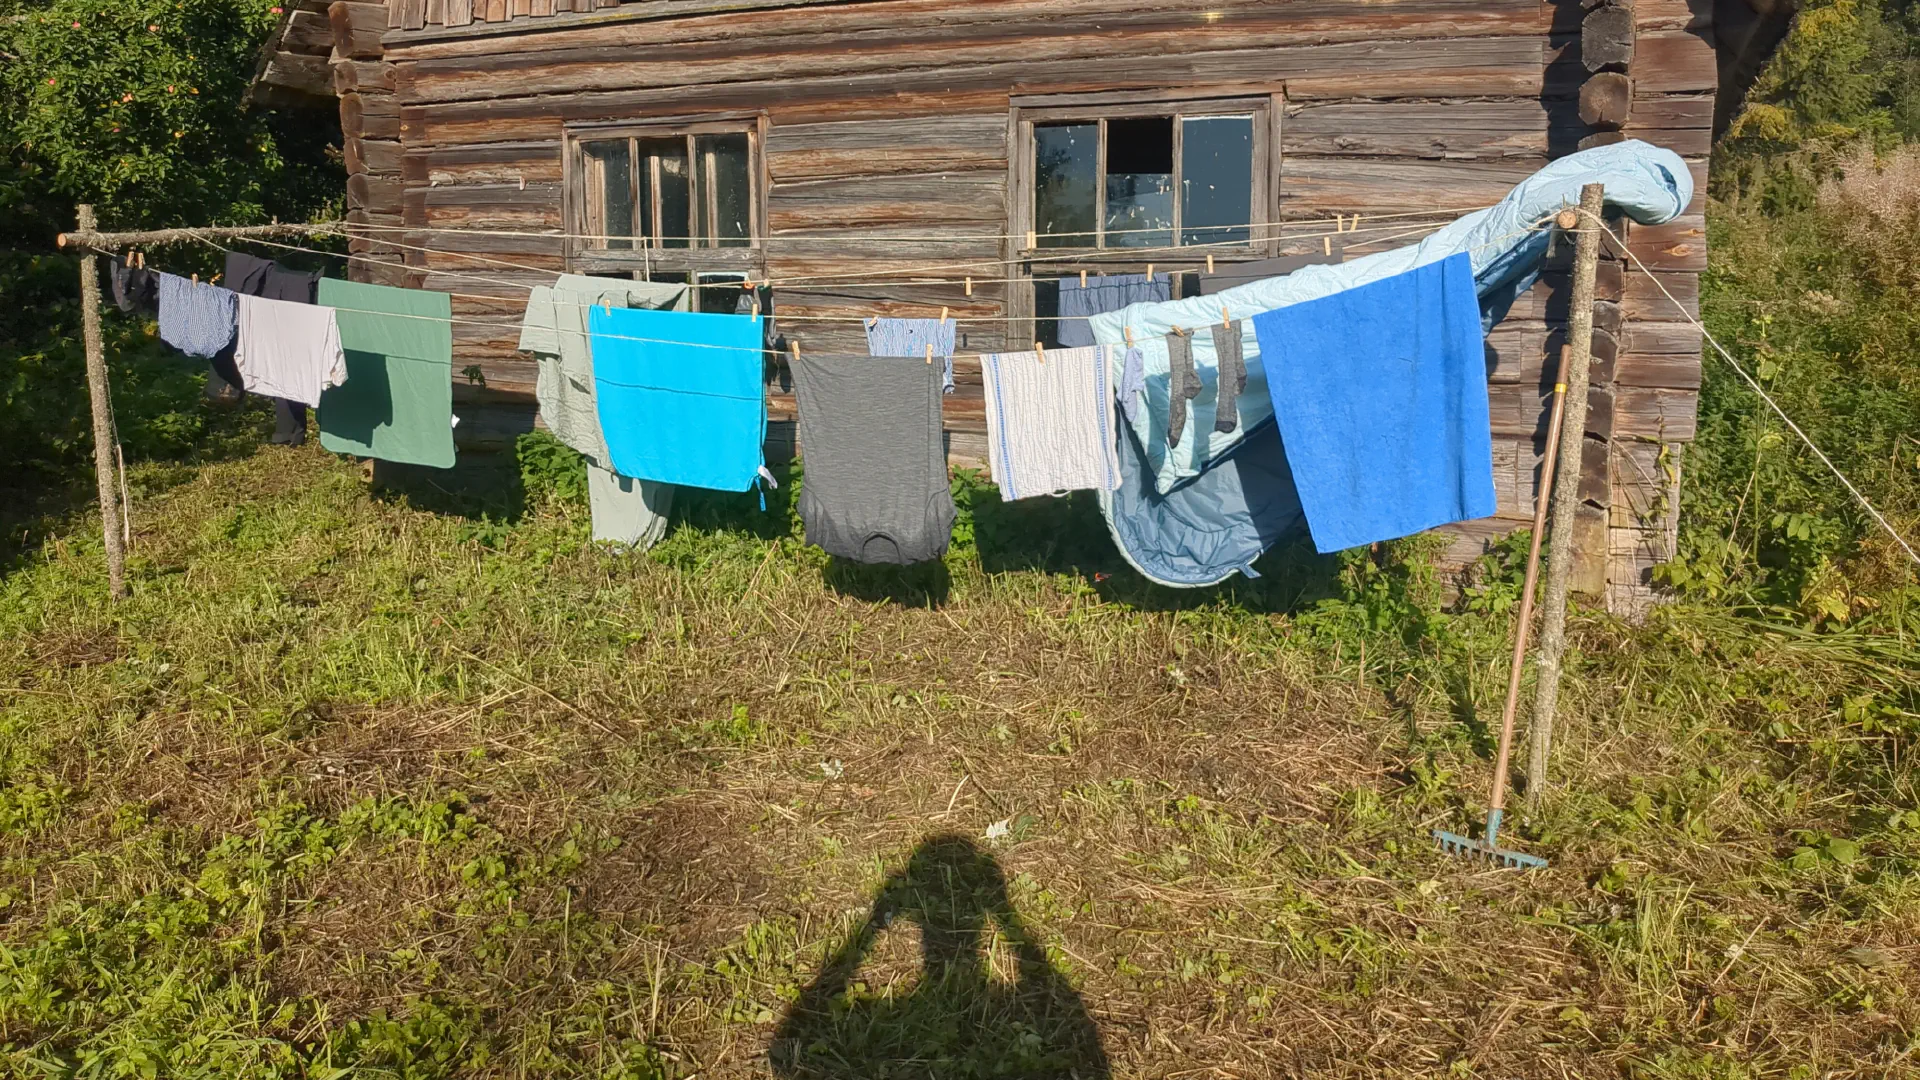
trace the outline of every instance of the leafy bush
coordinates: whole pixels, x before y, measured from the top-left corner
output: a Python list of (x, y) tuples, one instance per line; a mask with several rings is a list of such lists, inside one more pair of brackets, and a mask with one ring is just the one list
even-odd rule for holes
[[(1920, 149), (1902, 143), (1920, 136), (1920, 62), (1913, 53), (1920, 24), (1895, 0), (1827, 0), (1808, 5), (1716, 152), (1710, 269), (1703, 281), (1703, 315), (1712, 332), (1792, 419), (1907, 537), (1920, 532), (1920, 307), (1914, 292), (1920, 270), (1910, 239), (1920, 222)], [(1751, 605), (1810, 623), (1832, 625), (1908, 610), (1894, 600), (1911, 586), (1906, 557), (1792, 430), (1711, 349), (1705, 362), (1698, 442), (1689, 449), (1682, 557), (1658, 573), (1669, 586), (1702, 599)]]

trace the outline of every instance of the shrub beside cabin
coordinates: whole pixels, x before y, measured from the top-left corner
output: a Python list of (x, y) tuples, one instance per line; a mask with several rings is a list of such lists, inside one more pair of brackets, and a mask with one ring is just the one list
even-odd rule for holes
[[(736, 311), (743, 281), (812, 279), (832, 287), (781, 287), (762, 297), (778, 314), (845, 317), (778, 327), (805, 349), (865, 352), (862, 315), (1008, 319), (962, 325), (963, 354), (1052, 343), (1057, 278), (1079, 272), (1183, 272), (1322, 247), (1318, 221), (1359, 214), (1361, 231), (1343, 239), (1348, 258), (1395, 245), (1393, 216), (1487, 206), (1551, 158), (1624, 135), (1668, 146), (1691, 161), (1702, 193), (1716, 110), (1712, 0), (635, 0), (308, 0), (291, 11), (264, 59), (259, 93), (284, 98), (337, 96), (353, 221), (409, 229), (354, 242), (356, 278), (453, 292), (456, 318), (517, 324), (529, 285), (562, 271), (692, 281), (706, 310)], [(1682, 451), (1694, 435), (1702, 341), (1658, 287), (1695, 309), (1706, 256), (1702, 203), (1662, 228), (1618, 227), (1653, 276), (1604, 262), (1577, 586), (1627, 612), (1648, 602), (1648, 573), (1674, 545)], [(1565, 336), (1566, 253), (1493, 335), (1488, 345), (1500, 517), (1449, 529), (1457, 565), (1532, 518), (1551, 382), (1547, 365)], [(466, 447), (498, 450), (535, 423), (535, 369), (508, 328), (456, 325), (456, 406)], [(977, 367), (964, 359), (945, 415), (956, 462), (985, 459), (983, 400)], [(775, 421), (791, 419), (793, 400), (777, 374), (768, 386)], [(952, 284), (850, 286), (911, 276), (955, 278)], [(978, 268), (912, 276), (914, 268), (956, 263)], [(1208, 243), (1192, 252), (1136, 251)]]

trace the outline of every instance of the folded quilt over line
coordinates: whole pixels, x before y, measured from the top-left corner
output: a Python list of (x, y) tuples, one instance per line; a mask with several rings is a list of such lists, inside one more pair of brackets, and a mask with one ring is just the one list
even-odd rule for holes
[[(1463, 217), (1417, 243), (1337, 265), (1315, 265), (1211, 295), (1161, 303), (1136, 304), (1091, 318), (1090, 325), (1098, 343), (1126, 345), (1129, 332), (1143, 355), (1146, 404), (1128, 421), (1146, 454), (1157, 491), (1167, 493), (1182, 480), (1196, 476), (1272, 415), (1271, 400), (1251, 320), (1256, 315), (1390, 277), (1461, 253), (1469, 254), (1488, 329), (1536, 279), (1549, 242), (1549, 232), (1534, 226), (1564, 206), (1577, 204), (1584, 184), (1604, 184), (1607, 204), (1644, 225), (1662, 224), (1682, 214), (1693, 198), (1692, 175), (1679, 155), (1636, 139), (1559, 158), (1522, 182), (1495, 206)], [(1223, 306), (1241, 325), (1247, 380), (1238, 401), (1239, 427), (1231, 432), (1215, 432), (1219, 364), (1209, 335), (1195, 334), (1191, 342), (1193, 362), (1203, 385), (1189, 405), (1193, 421), (1207, 437), (1187, 437), (1171, 449), (1168, 443), (1170, 358), (1165, 336), (1177, 327), (1188, 329), (1220, 325)], [(1115, 350), (1116, 365), (1124, 360), (1125, 350)]]

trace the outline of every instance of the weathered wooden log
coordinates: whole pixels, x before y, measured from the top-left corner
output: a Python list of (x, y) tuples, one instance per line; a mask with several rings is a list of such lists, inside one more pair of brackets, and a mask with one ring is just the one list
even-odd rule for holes
[(1602, 130), (1619, 130), (1631, 120), (1634, 101), (1634, 82), (1629, 76), (1616, 72), (1600, 72), (1587, 81), (1581, 88), (1578, 110), (1581, 120), (1591, 127)]
[(288, 52), (311, 55), (325, 55), (332, 47), (332, 35), (327, 16), (318, 12), (306, 11), (294, 11), (289, 15), (280, 40), (280, 49)]
[(1624, 69), (1633, 63), (1637, 29), (1632, 7), (1615, 5), (1596, 8), (1583, 20), (1581, 32), (1582, 61), (1588, 71), (1595, 72), (1611, 69)]
[(403, 148), (399, 142), (390, 140), (375, 140), (348, 137), (344, 139), (343, 162), (349, 175), (360, 173), (368, 173), (376, 175), (399, 175), (402, 170)]
[(1600, 146), (1611, 145), (1626, 141), (1627, 136), (1620, 131), (1600, 131), (1585, 137), (1578, 144), (1576, 149), (1585, 150)]
[(356, 92), (340, 96), (341, 121), (343, 136), (350, 138), (356, 137), (394, 139), (400, 138), (399, 106), (393, 96), (388, 94), (361, 94)]
[(404, 182), (397, 177), (374, 177), (361, 173), (349, 176), (347, 184), (349, 207), (379, 213), (396, 213), (402, 207), (405, 187)]
[(335, 0), (329, 5), (327, 14), (333, 59), (376, 60), (382, 57), (383, 51), (380, 39), (386, 28), (387, 14), (386, 4), (361, 2), (357, 0)]
[(294, 93), (323, 98), (331, 96), (333, 92), (327, 56), (323, 55), (311, 55), (283, 51), (272, 54), (257, 82), (265, 86), (281, 88)]
[(395, 87), (394, 64), (375, 61), (355, 61), (349, 60), (332, 63), (334, 93), (341, 94), (355, 92), (378, 91), (392, 92)]

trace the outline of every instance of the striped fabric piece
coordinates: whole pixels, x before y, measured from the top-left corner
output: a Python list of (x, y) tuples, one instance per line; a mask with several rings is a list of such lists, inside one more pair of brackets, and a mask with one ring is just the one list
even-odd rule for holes
[(982, 359), (991, 472), (1004, 501), (1087, 489), (1111, 491), (1121, 483), (1114, 437), (1109, 345), (1089, 348), (985, 355)]

